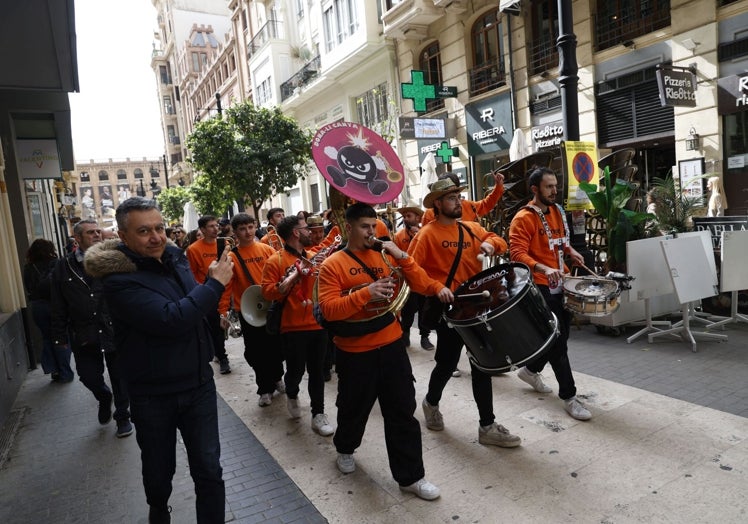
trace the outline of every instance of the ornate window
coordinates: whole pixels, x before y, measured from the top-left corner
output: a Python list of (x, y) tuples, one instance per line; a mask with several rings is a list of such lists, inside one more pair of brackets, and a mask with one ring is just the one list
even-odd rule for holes
[[(427, 84), (438, 85), (442, 85), (442, 76), (439, 41), (435, 41), (427, 46), (421, 53), (419, 63), (419, 69), (424, 72), (424, 82)], [(431, 112), (440, 109), (444, 107), (444, 99), (434, 99), (426, 101), (427, 108), (426, 112)]]
[(529, 60), (529, 75), (539, 74), (558, 67), (558, 53), (556, 44), (559, 32), (557, 9), (557, 0), (539, 0), (532, 3), (531, 18), (531, 41), (528, 46)]
[(498, 8), (481, 16), (474, 24), (471, 30), (471, 37), (473, 48), (473, 67), (470, 71), (470, 95), (476, 95), (493, 89), (505, 83), (504, 50), (502, 28), (500, 21), (500, 12)]

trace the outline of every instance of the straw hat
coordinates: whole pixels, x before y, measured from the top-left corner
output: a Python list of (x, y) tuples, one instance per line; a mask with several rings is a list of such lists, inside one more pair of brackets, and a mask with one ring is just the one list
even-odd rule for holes
[(433, 183), (431, 187), (431, 191), (423, 198), (423, 206), (427, 208), (433, 207), (433, 202), (438, 199), (450, 193), (461, 192), (467, 188), (467, 186), (456, 186), (450, 178), (442, 178)]
[(309, 216), (306, 221), (307, 226), (311, 229), (312, 228), (320, 228), (324, 227), (324, 222), (322, 218), (318, 216)]
[(401, 214), (408, 212), (412, 212), (420, 216), (424, 215), (424, 210), (415, 202), (411, 200), (406, 203), (406, 205), (395, 210)]

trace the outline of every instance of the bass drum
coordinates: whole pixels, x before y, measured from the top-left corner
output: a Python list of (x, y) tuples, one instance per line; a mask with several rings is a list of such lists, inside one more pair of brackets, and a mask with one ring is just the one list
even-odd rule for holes
[(520, 262), (498, 265), (483, 271), (461, 284), (454, 292), (455, 300), (444, 314), (447, 324), (458, 331), (465, 343), (471, 363), (484, 372), (492, 375), (496, 375), (515, 370), (547, 352), (558, 335), (557, 320), (533, 282), (529, 268)]

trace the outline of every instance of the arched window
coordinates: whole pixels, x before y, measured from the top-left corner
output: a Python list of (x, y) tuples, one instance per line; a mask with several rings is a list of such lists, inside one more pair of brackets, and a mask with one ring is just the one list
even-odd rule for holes
[(134, 178), (138, 179), (142, 179), (143, 177), (143, 173), (142, 169), (138, 168), (137, 167), (134, 171)]
[(121, 169), (120, 168), (117, 172), (117, 180), (126, 180), (127, 178), (127, 174), (125, 170)]
[(100, 170), (98, 174), (99, 181), (108, 181), (109, 179), (109, 177), (107, 171), (103, 170)]
[[(424, 72), (424, 83), (434, 85), (442, 85), (442, 77), (439, 42), (437, 41), (430, 44), (421, 52), (419, 63), (419, 69)], [(427, 112), (435, 111), (444, 107), (444, 100), (440, 98), (426, 101)]]
[(470, 72), (470, 95), (476, 95), (491, 90), (505, 83), (504, 51), (502, 29), (500, 22), (500, 10), (496, 8), (477, 19), (471, 30), (471, 37), (473, 48), (473, 67)]

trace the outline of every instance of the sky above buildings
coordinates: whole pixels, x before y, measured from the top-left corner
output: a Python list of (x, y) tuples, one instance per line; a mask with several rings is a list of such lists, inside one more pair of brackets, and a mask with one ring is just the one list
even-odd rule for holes
[(157, 158), (165, 153), (162, 133), (156, 80), (150, 65), (154, 32), (157, 28), (156, 11), (150, 0), (75, 0), (77, 46), (80, 92), (70, 94), (74, 154), (77, 163), (91, 160)]

